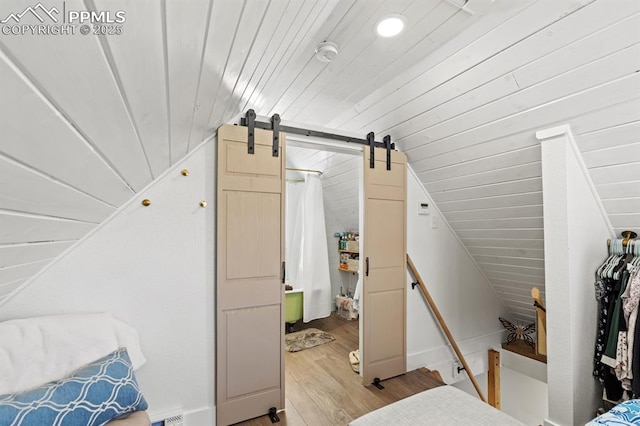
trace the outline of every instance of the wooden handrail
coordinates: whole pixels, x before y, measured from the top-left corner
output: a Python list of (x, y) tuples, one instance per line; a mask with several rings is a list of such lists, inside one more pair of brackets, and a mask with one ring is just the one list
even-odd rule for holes
[(438, 309), (434, 301), (431, 297), (424, 282), (418, 272), (409, 255), (407, 253), (407, 263), (411, 272), (417, 281), (426, 299), (440, 326), (453, 348), (456, 355), (463, 366), (473, 385), (481, 400), (486, 403), (487, 402), (472, 372), (450, 331)]
[(546, 310), (543, 305), (539, 289), (536, 287), (532, 287), (531, 294), (533, 299), (536, 312), (536, 346), (535, 344), (536, 354), (547, 355), (546, 336)]

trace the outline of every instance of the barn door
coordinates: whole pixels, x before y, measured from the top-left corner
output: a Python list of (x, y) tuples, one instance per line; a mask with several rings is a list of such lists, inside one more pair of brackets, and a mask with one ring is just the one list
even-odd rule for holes
[(370, 151), (367, 147), (364, 151), (364, 224), (363, 253), (359, 259), (364, 259), (363, 304), (363, 344), (362, 363), (364, 384), (369, 386), (377, 377), (381, 380), (402, 374), (406, 372), (406, 193), (406, 156), (400, 152), (391, 151), (391, 171), (386, 168), (386, 149), (375, 148), (375, 167), (370, 169)]
[(217, 326), (216, 408), (218, 425), (227, 425), (266, 414), (271, 407), (284, 408), (284, 313), (283, 308), (284, 288), (282, 281), (284, 206), (284, 134), (280, 138), (281, 151), (277, 157), (272, 156), (272, 131), (255, 129), (255, 154), (248, 154), (247, 128), (239, 126), (223, 126), (218, 129), (217, 260), (216, 318)]

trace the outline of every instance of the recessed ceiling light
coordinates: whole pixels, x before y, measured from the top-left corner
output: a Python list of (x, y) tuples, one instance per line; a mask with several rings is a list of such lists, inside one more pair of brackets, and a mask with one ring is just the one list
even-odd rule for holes
[(377, 34), (382, 37), (392, 37), (397, 35), (402, 32), (404, 28), (406, 23), (406, 19), (403, 15), (396, 14), (385, 16), (381, 21), (379, 21), (376, 27)]

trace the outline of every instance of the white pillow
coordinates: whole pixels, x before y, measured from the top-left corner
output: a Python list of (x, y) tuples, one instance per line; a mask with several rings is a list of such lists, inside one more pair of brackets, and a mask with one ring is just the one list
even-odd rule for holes
[(112, 317), (112, 320), (115, 327), (116, 336), (118, 341), (119, 348), (126, 347), (134, 370), (138, 370), (147, 361), (141, 350), (139, 336), (137, 330), (123, 322)]
[(95, 314), (81, 314), (59, 315), (6, 321), (0, 323), (0, 395), (10, 393), (20, 392), (66, 376), (80, 367), (106, 355), (121, 347), (128, 348), (134, 368), (138, 368), (146, 361), (141, 351), (137, 332), (125, 324), (113, 318), (109, 312)]

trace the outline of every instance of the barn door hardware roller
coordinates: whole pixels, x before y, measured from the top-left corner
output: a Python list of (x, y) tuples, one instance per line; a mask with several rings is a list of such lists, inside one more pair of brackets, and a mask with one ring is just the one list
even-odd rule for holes
[(246, 125), (248, 128), (248, 154), (254, 154), (254, 145), (255, 125), (255, 121), (256, 115), (254, 109), (249, 109), (246, 114)]
[(373, 132), (367, 133), (367, 139), (370, 150), (370, 168), (375, 168), (375, 147), (381, 145), (386, 151), (386, 170), (391, 170), (391, 150), (395, 149), (395, 145), (391, 143), (391, 139), (390, 135), (384, 136), (382, 144), (378, 143), (374, 141), (375, 137)]
[(385, 146), (386, 152), (386, 170), (391, 170), (391, 139), (390, 135), (386, 135), (383, 139), (383, 142)]
[[(256, 114), (253, 109), (249, 109), (246, 114), (246, 117), (242, 119), (241, 124), (247, 126), (248, 130), (248, 154), (254, 154), (255, 150), (255, 142)], [(272, 157), (279, 157), (279, 142), (280, 122), (280, 118), (279, 114), (274, 114), (271, 118), (271, 125), (268, 129), (273, 131), (273, 138)]]
[(269, 122), (256, 121), (256, 114), (253, 109), (249, 109), (244, 117), (240, 118), (240, 125), (248, 127), (248, 153), (253, 155), (255, 147), (254, 143), (255, 129), (258, 128), (273, 131), (273, 146), (272, 155), (276, 158), (279, 154), (279, 134), (281, 131), (287, 133), (328, 139), (332, 140), (359, 144), (369, 146), (370, 150), (370, 168), (375, 168), (375, 161), (374, 148), (382, 148), (386, 150), (386, 169), (391, 171), (391, 150), (395, 150), (395, 144), (391, 142), (391, 137), (388, 135), (383, 138), (383, 142), (375, 142), (374, 133), (370, 132), (366, 137), (366, 139), (356, 138), (349, 136), (321, 131), (290, 126), (285, 126), (280, 124), (280, 118), (279, 114), (274, 114)]
[(274, 157), (279, 157), (279, 142), (280, 122), (280, 118), (279, 114), (274, 114), (271, 118), (273, 138), (272, 155)]

